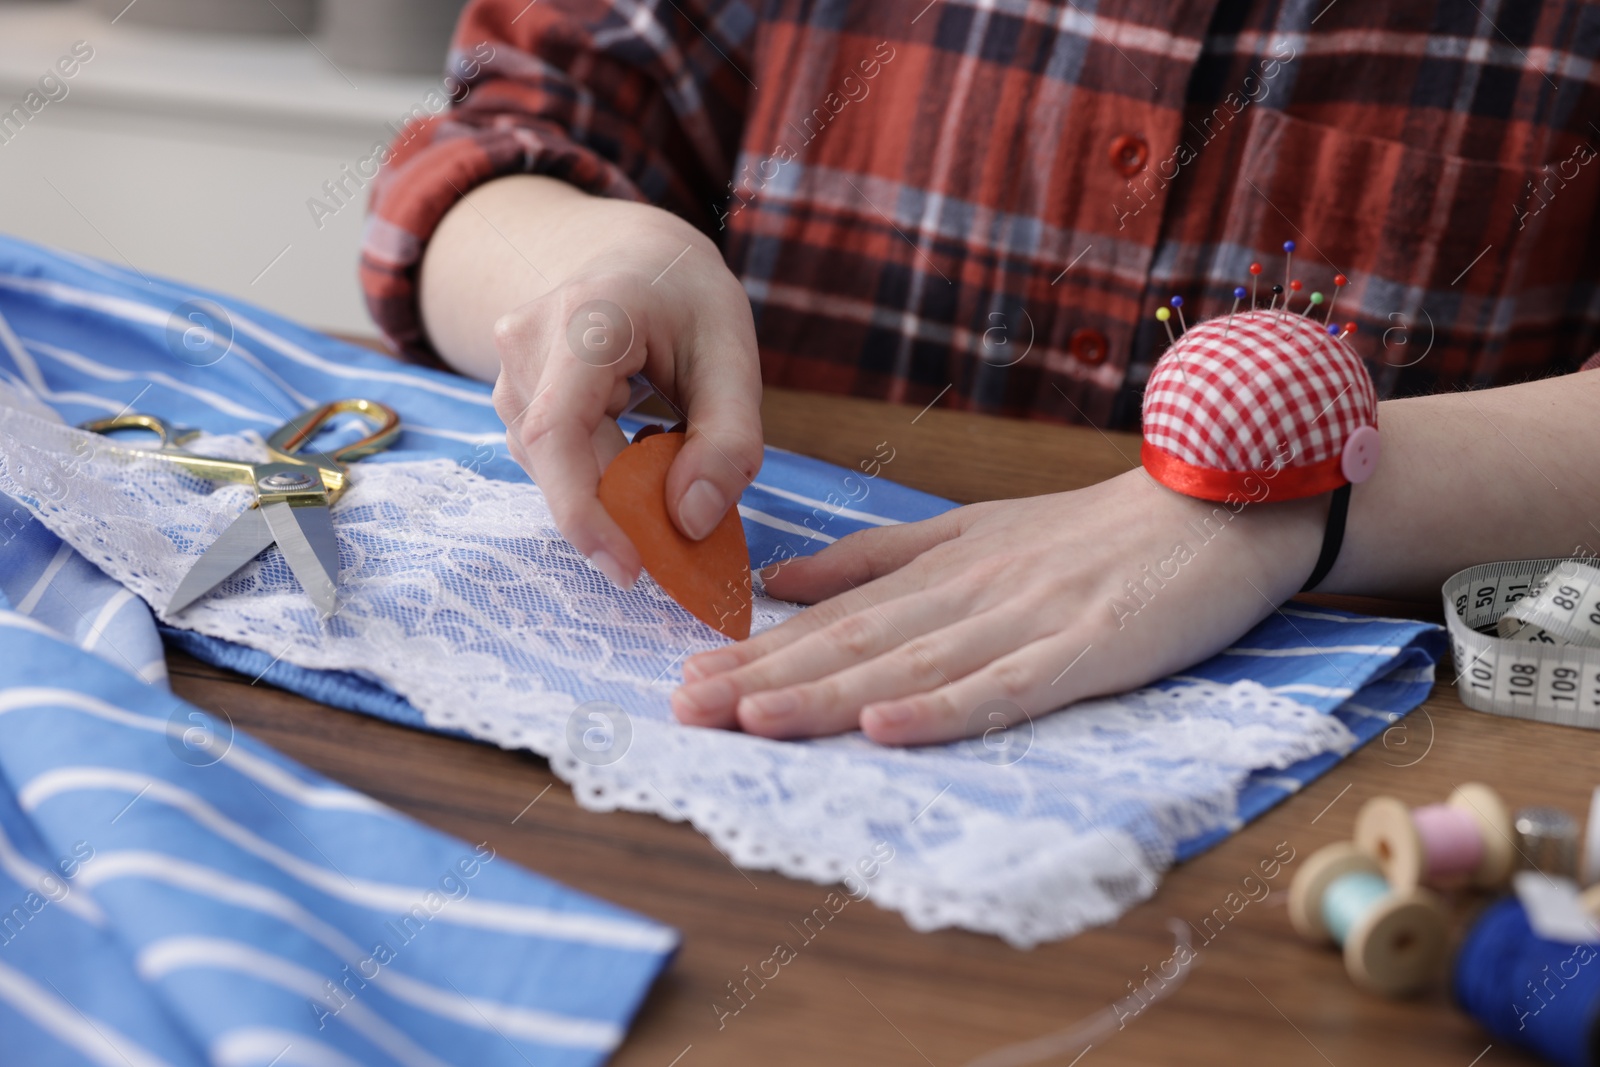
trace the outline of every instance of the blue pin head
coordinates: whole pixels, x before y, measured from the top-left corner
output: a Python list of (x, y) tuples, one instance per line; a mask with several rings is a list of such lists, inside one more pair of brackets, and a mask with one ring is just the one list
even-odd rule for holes
[(1326, 331), (1329, 336), (1337, 336), (1342, 328), (1336, 324), (1331, 324), (1327, 326)]
[(1247, 294), (1247, 290), (1242, 286), (1240, 287), (1236, 287), (1233, 293), (1235, 299), (1242, 300)]
[(1184, 304), (1182, 297), (1178, 295), (1174, 295), (1170, 301), (1171, 305), (1175, 308), (1181, 308)]
[(1296, 244), (1293, 240), (1284, 242), (1283, 247), (1284, 252), (1292, 254), (1296, 249)]

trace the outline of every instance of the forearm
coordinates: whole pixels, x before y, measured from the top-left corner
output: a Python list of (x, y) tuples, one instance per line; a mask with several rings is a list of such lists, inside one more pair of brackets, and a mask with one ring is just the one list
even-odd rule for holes
[(1353, 490), (1345, 540), (1338, 563), (1317, 591), (1412, 598), (1435, 596), (1445, 578), (1466, 566), (1506, 559), (1566, 556), (1583, 546), (1600, 549), (1600, 422), (1600, 372), (1587, 372), (1495, 389), (1384, 402), (1379, 413), (1383, 453), (1374, 477)]

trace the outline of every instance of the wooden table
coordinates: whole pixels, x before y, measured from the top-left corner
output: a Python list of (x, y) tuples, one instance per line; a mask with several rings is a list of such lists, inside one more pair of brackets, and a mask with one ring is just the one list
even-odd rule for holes
[[(897, 914), (866, 903), (850, 905), (720, 1029), (712, 1006), (747, 964), (754, 968), (829, 891), (824, 887), (736, 869), (693, 829), (645, 815), (583, 812), (541, 758), (410, 730), (308, 701), (174, 654), (171, 663), (174, 690), (317, 770), (471, 842), (489, 841), (502, 856), (675, 926), (684, 934), (683, 950), (656, 986), (614, 1062), (625, 1067), (706, 1067), (710, 1065), (959, 1065), (992, 1049), (1057, 1031), (1119, 999), (1174, 952), (1170, 918), (1199, 923), (1283, 842), (1296, 856), (1259, 902), (1250, 903), (1206, 944), (1181, 987), (1093, 1045), (1083, 1067), (1117, 1064), (1433, 1064), (1468, 1067), (1492, 1042), (1439, 991), (1414, 1002), (1388, 1002), (1353, 989), (1335, 951), (1307, 947), (1292, 936), (1284, 905), (1292, 872), (1317, 847), (1348, 836), (1356, 810), (1370, 795), (1393, 794), (1414, 805), (1439, 800), (1463, 780), (1486, 779), (1514, 805), (1549, 803), (1583, 815), (1600, 753), (1600, 733), (1497, 719), (1462, 708), (1452, 688), (1441, 684), (1420, 711), (1227, 842), (1170, 873), (1155, 896), (1111, 926), (1026, 952), (966, 931), (915, 934)], [(897, 451), (886, 477), (962, 501), (1063, 490), (1095, 482), (1135, 465), (1137, 437), (772, 390), (763, 405), (769, 442), (853, 467), (885, 440)], [(1534, 1062), (1499, 1043), (1477, 1062), (1482, 1067)], [(1066, 1067), (1081, 1048), (1045, 1061)], [(1474, 904), (1459, 905), (1457, 930)]]

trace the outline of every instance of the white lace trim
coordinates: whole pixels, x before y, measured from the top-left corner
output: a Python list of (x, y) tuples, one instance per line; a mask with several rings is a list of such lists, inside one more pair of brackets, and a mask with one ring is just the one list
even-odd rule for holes
[[(722, 642), (645, 579), (627, 594), (616, 590), (559, 536), (536, 486), (488, 480), (447, 461), (360, 463), (334, 514), (341, 547), (341, 611), (323, 624), (273, 548), (172, 622), (309, 668), (355, 672), (400, 693), (434, 726), (547, 756), (587, 809), (644, 811), (695, 825), (737, 864), (828, 884), (840, 881), (903, 913), (919, 931), (959, 925), (1026, 946), (1108, 921), (1152, 893), (1178, 842), (1227, 824), (1235, 815), (1236, 792), (1249, 772), (1348, 747), (1355, 739), (1337, 720), (1251, 683), (1146, 690), (1085, 704), (1010, 732), (998, 750), (976, 742), (913, 750), (884, 749), (856, 735), (792, 744), (675, 724), (666, 706), (683, 658)], [(63, 426), (40, 404), (0, 384), (0, 490), (24, 500), (56, 534), (149, 603), (164, 604), (192, 562), (250, 501), (249, 488), (211, 484), (160, 462), (105, 448), (103, 439)], [(241, 459), (262, 455), (258, 438), (210, 436), (189, 447)], [(761, 596), (756, 607), (756, 628), (769, 627), (799, 609)]]

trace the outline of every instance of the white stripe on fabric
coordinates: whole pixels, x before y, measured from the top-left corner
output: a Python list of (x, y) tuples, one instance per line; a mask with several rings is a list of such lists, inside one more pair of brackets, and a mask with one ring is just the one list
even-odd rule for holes
[(344, 365), (326, 360), (303, 348), (275, 334), (235, 311), (231, 310), (236, 325), (292, 361), (317, 370), (332, 377), (364, 382), (379, 381), (416, 389), (486, 408), (492, 408), (493, 404), (490, 396), (478, 391), (456, 387), (422, 378), (410, 373)]
[(20, 340), (10, 326), (9, 322), (4, 316), (0, 314), (0, 345), (5, 348), (19, 368), (25, 363), (31, 362), (24, 349)]
[[(81, 877), (89, 888), (117, 878), (131, 877), (163, 882), (228, 904), (272, 916), (298, 929), (356, 969), (367, 956), (356, 943), (287, 896), (271, 888), (163, 853), (132, 850), (98, 854), (92, 867), (85, 867)], [(384, 967), (371, 980), (397, 999), (463, 1025), (505, 1033), (546, 1044), (611, 1050), (621, 1043), (622, 1028), (608, 1022), (587, 1020), (475, 998), (443, 989)]]
[(1366, 717), (1378, 719), (1388, 722), (1395, 722), (1401, 717), (1398, 713), (1375, 708), (1352, 701), (1347, 701), (1338, 708), (1340, 712), (1349, 712)]
[(134, 594), (125, 588), (119, 588), (101, 607), (94, 620), (90, 623), (89, 632), (80, 647), (85, 651), (92, 652), (99, 643), (106, 628), (123, 606), (136, 599)]
[[(263, 758), (236, 748), (230, 748), (220, 761), (248, 777), (305, 807), (328, 810), (342, 810), (393, 817), (393, 810), (370, 797), (341, 786), (311, 787)], [(0, 692), (0, 714), (31, 708), (64, 707), (133, 728), (179, 738), (187, 727), (162, 719), (132, 712), (87, 694), (62, 688), (17, 686)]]
[[(46, 877), (52, 877), (66, 885), (68, 881), (55, 872), (38, 866), (17, 851), (2, 825), (0, 825), (0, 868), (21, 886), (30, 887), (42, 897), (49, 897), (40, 887)], [(103, 926), (106, 920), (103, 912), (93, 900), (81, 893), (73, 892), (70, 888), (66, 896), (52, 903), (96, 926)]]
[(1350, 616), (1317, 611), (1286, 605), (1278, 609), (1283, 614), (1323, 621), (1329, 621), (1343, 624), (1356, 623), (1383, 623), (1401, 625), (1410, 625), (1417, 621), (1388, 617), (1358, 615)]
[(210, 1062), (217, 1067), (363, 1067), (359, 1063), (346, 1057), (330, 1047), (300, 1032), (266, 1027), (248, 1027), (225, 1032), (209, 1048)]
[(1296, 793), (1306, 784), (1300, 780), (1287, 776), (1279, 775), (1257, 780), (1258, 784), (1270, 786), (1281, 789), (1289, 793)]
[(826, 544), (834, 543), (837, 538), (815, 531), (800, 525), (794, 524), (741, 504), (737, 507), (740, 516), (761, 525), (787, 532), (795, 533)]
[[(325, 360), (230, 310), (234, 323), (290, 360), (311, 367), (333, 377), (366, 381), (385, 381), (485, 407), (492, 407), (492, 398), (481, 393), (423, 379), (409, 373), (347, 366)], [(168, 314), (139, 302), (80, 289), (58, 282), (0, 274), (0, 287), (47, 296), (59, 302), (85, 308), (119, 318), (165, 329)], [(469, 442), (503, 439), (503, 435), (470, 434), (406, 423), (405, 430)], [(235, 348), (236, 353), (267, 374), (299, 403), (309, 407), (314, 402), (290, 387), (246, 349)], [(51, 393), (42, 383), (28, 379), (39, 392), (57, 399), (67, 399), (68, 395)], [(248, 417), (276, 425), (286, 419), (254, 413)], [(70, 394), (74, 402), (87, 403), (76, 394)], [(113, 370), (103, 364), (95, 364), (105, 371)], [(121, 410), (120, 406), (112, 404), (107, 410)], [(158, 372), (134, 377), (156, 377)], [(91, 397), (93, 401), (104, 404), (103, 398)], [(22, 366), (25, 379), (28, 367)]]
[(75, 552), (69, 544), (63, 542), (33, 585), (16, 606), (16, 611), (23, 615), (30, 615), (58, 573)]
[[(315, 1003), (324, 995), (323, 977), (292, 962), (243, 943), (218, 938), (174, 937), (149, 944), (136, 955), (135, 966), (141, 977), (151, 982), (176, 971), (197, 968), (229, 970), (278, 986)], [(450, 1067), (359, 1001), (347, 1001), (336, 1017), (406, 1067)]]
[(10, 384), (25, 392), (33, 399), (41, 403), (47, 400), (55, 400), (65, 403), (73, 403), (114, 413), (123, 413), (126, 409), (126, 404), (119, 404), (96, 395), (71, 391), (53, 391), (41, 385), (30, 384), (23, 378), (6, 371), (5, 378)]
[(167, 661), (163, 658), (152, 661), (136, 671), (136, 675), (147, 684), (165, 686), (168, 679)]
[(0, 609), (0, 626), (24, 630), (46, 636), (59, 641), (62, 635), (45, 625), (30, 617), (19, 614), (14, 611)]
[[(103, 789), (136, 793), (180, 811), (224, 839), (270, 863), (305, 884), (336, 898), (377, 910), (405, 912), (423, 906), (423, 897), (430, 890), (349, 878), (309, 862), (265, 840), (225, 816), (205, 800), (177, 786), (132, 772), (95, 767), (62, 767), (37, 776), (18, 790), (18, 801), (29, 813), (55, 795), (84, 790)], [(466, 898), (429, 916), (434, 920), (550, 939), (573, 941), (640, 952), (662, 952), (676, 945), (675, 934), (666, 929), (608, 917)]]
[(900, 525), (903, 521), (826, 503), (801, 494), (773, 486), (758, 481), (752, 483), (752, 487), (786, 500), (807, 505), (834, 515), (857, 521), (881, 526)]
[(171, 1067), (168, 1063), (137, 1044), (104, 1021), (92, 1019), (56, 995), (43, 989), (24, 974), (0, 962), (0, 997), (46, 1032), (102, 1067)]
[(1281, 694), (1290, 694), (1295, 693), (1307, 695), (1334, 698), (1347, 698), (1353, 695), (1355, 690), (1342, 687), (1331, 687), (1312, 684), (1290, 684), (1268, 687), (1271, 691)]
[(1311, 655), (1342, 654), (1376, 655), (1391, 656), (1398, 655), (1401, 651), (1400, 646), (1354, 644), (1350, 645), (1308, 646), (1289, 647), (1276, 649), (1270, 648), (1231, 647), (1223, 650), (1221, 654), (1230, 655), (1265, 657), (1295, 657)]
[(107, 365), (76, 352), (30, 338), (27, 343), (35, 351), (99, 380), (116, 382), (147, 381), (190, 397), (220, 412), (242, 419), (248, 419), (276, 427), (286, 420), (282, 417), (265, 413), (239, 403), (219, 393), (186, 383), (160, 371), (129, 371)]

